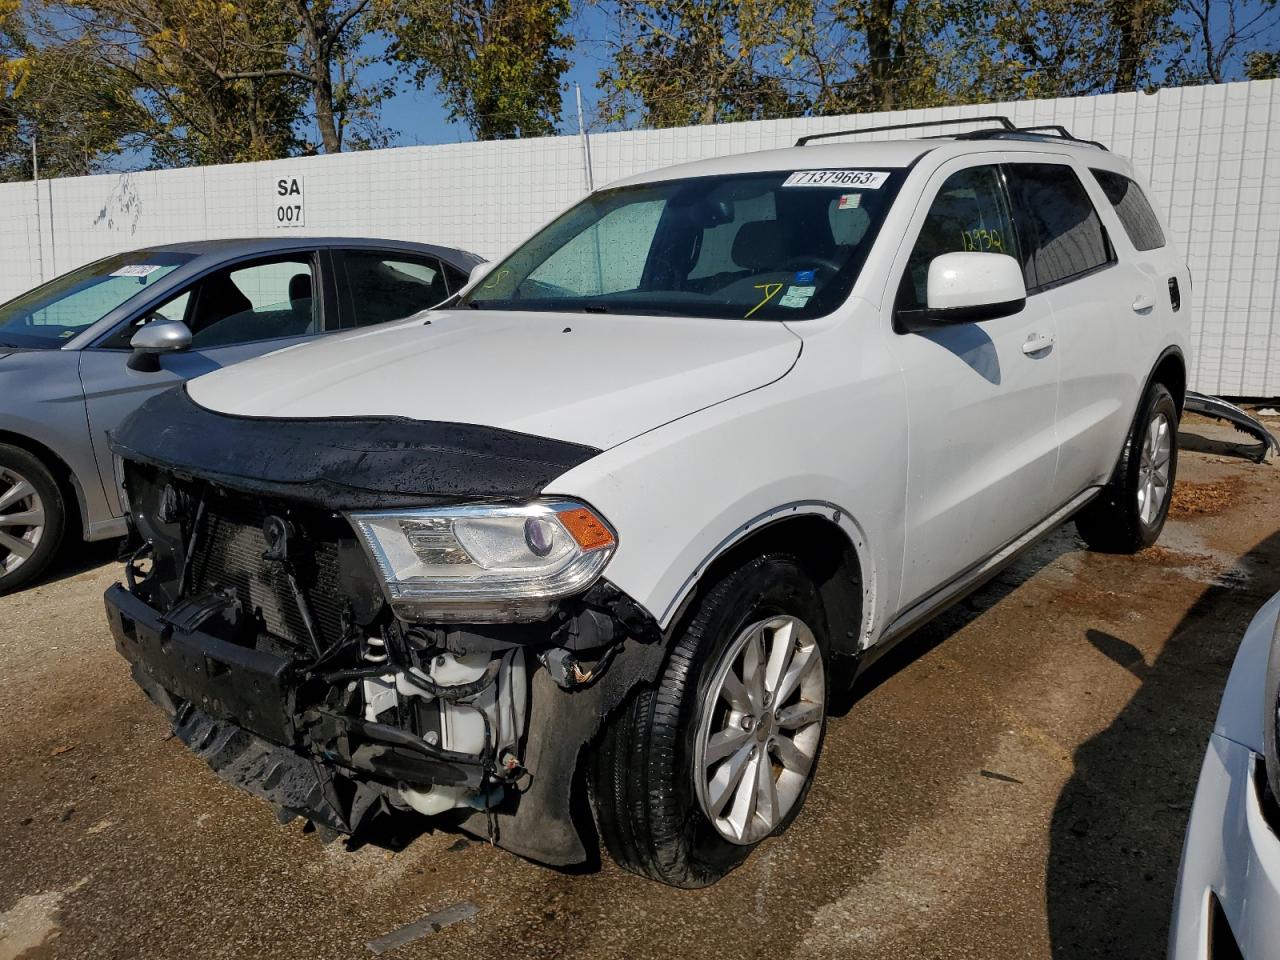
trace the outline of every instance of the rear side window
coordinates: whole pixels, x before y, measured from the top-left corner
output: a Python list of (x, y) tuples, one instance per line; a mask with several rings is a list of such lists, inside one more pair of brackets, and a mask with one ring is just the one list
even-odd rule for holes
[(1059, 164), (1015, 164), (1008, 167), (1010, 188), (1019, 208), (1023, 243), (1026, 253), (1024, 272), (1028, 291), (1041, 289), (1071, 280), (1111, 262), (1114, 258), (1102, 224), (1080, 181), (1071, 167)]
[(408, 256), (403, 254), (361, 250), (348, 250), (343, 253), (344, 268), (349, 289), (351, 321), (354, 326), (366, 326), (401, 319), (434, 306), (446, 299), (449, 293), (441, 264), (433, 258)]
[(1129, 239), (1137, 250), (1142, 251), (1157, 249), (1164, 246), (1166, 241), (1157, 216), (1138, 184), (1126, 176), (1111, 171), (1092, 169), (1092, 173), (1115, 210)]

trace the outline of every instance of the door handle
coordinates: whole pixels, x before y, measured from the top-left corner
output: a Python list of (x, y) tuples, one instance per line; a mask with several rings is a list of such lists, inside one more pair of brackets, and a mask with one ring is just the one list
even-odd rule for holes
[(1155, 304), (1154, 297), (1148, 294), (1138, 294), (1132, 302), (1131, 307), (1134, 312), (1141, 313), (1151, 310)]
[(1021, 349), (1023, 353), (1030, 356), (1044, 351), (1053, 346), (1055, 342), (1053, 336), (1042, 335), (1033, 333), (1028, 336)]

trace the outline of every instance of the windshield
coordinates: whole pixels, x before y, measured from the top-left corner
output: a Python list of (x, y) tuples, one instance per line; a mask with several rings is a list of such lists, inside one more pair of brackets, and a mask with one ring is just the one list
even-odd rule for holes
[(188, 254), (140, 251), (106, 258), (56, 278), (0, 306), (0, 346), (35, 347), (57, 347), (97, 322), (126, 301), (155, 284), (175, 269), (193, 258)]
[(546, 310), (778, 320), (804, 319), (827, 314), (847, 298), (906, 171), (842, 169), (768, 172), (675, 180), (613, 189), (589, 196), (522, 245), (459, 302), (463, 306), (491, 309)]

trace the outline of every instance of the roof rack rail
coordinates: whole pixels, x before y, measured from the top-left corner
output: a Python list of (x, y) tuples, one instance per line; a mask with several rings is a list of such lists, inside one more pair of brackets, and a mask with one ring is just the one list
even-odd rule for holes
[(836, 131), (825, 132), (803, 136), (797, 139), (795, 146), (804, 146), (811, 141), (849, 135), (933, 127), (964, 123), (997, 123), (1006, 131), (1012, 132), (1018, 130), (1006, 116), (983, 116), (976, 117), (915, 122)]
[(1107, 147), (1100, 142), (1075, 137), (1063, 126), (1054, 124), (1017, 127), (1006, 116), (996, 115), (906, 123), (826, 132), (803, 136), (797, 139), (795, 146), (803, 146), (815, 140), (858, 134), (926, 128), (968, 123), (993, 123), (996, 127), (935, 136), (952, 136), (958, 139), (1002, 139), (1043, 141), (1062, 140), (1092, 146), (1105, 151)]
[(1107, 151), (1107, 147), (1100, 142), (1076, 137), (1060, 124), (1046, 124), (1008, 129), (968, 131), (954, 135), (956, 139), (1020, 139), (1042, 141), (1064, 140), (1074, 143), (1086, 145)]

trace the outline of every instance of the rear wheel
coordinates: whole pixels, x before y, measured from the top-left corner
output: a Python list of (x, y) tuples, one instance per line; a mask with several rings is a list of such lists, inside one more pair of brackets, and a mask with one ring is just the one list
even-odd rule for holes
[(696, 887), (712, 883), (740, 864), (761, 841), (785, 829), (799, 812), (810, 785), (824, 735), (828, 687), (826, 623), (816, 589), (792, 557), (776, 554), (761, 557), (722, 580), (703, 598), (676, 644), (656, 689), (644, 689), (608, 724), (600, 750), (594, 754), (591, 781), (593, 806), (603, 842), (616, 862), (630, 870), (675, 886)]
[(1132, 553), (1151, 545), (1158, 539), (1167, 518), (1176, 476), (1178, 411), (1171, 394), (1163, 384), (1155, 383), (1150, 388), (1141, 407), (1113, 481), (1076, 518), (1077, 531), (1091, 548), (1102, 552)]
[(56, 554), (65, 530), (65, 514), (62, 497), (54, 478), (40, 461), (21, 448), (0, 444), (0, 593), (8, 592), (24, 585), (46, 570)]

